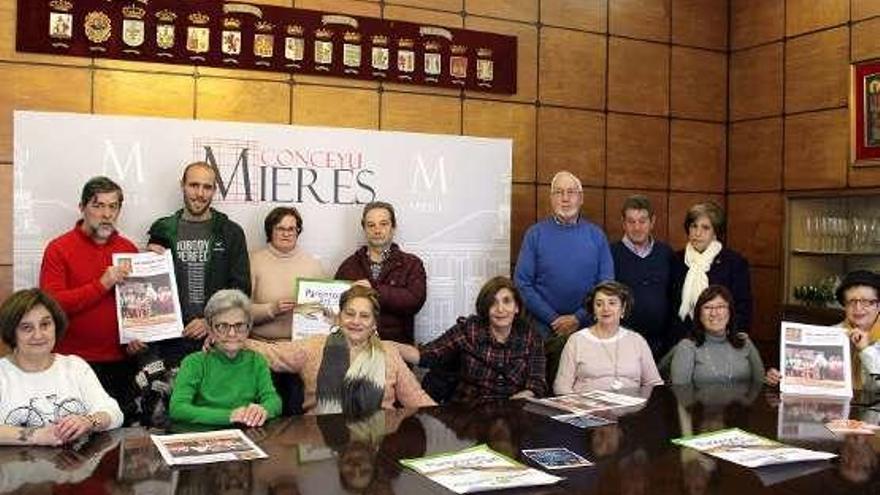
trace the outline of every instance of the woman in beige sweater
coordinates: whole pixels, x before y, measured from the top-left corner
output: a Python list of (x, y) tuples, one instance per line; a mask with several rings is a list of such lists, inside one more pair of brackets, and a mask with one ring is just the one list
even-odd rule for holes
[(303, 228), (302, 217), (294, 207), (277, 207), (268, 214), (264, 223), (267, 243), (265, 247), (250, 254), (250, 269), (252, 281), (252, 293), (254, 324), (251, 335), (256, 338), (268, 341), (290, 340), (292, 325), (292, 311), (295, 306), (294, 297), (295, 281), (299, 278), (326, 278), (326, 274), (317, 258), (298, 247), (297, 242)]

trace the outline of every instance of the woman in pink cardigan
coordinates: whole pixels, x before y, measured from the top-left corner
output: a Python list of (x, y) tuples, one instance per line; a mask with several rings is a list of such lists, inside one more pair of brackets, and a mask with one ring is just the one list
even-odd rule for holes
[(344, 413), (349, 415), (362, 416), (380, 409), (393, 409), (396, 403), (406, 408), (437, 405), (423, 390), (415, 377), (406, 365), (394, 345), (380, 340), (377, 331), (377, 324), (380, 308), (376, 291), (363, 286), (353, 286), (340, 297), (340, 311), (337, 328), (327, 336), (318, 336), (291, 342), (264, 342), (248, 339), (246, 346), (264, 355), (274, 370), (301, 374), (304, 386), (303, 410), (308, 414)]

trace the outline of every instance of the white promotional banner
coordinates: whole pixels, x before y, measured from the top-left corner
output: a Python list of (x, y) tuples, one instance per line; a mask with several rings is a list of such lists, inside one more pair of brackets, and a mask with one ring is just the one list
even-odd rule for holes
[(318, 257), (331, 276), (343, 259), (364, 243), (360, 220), (363, 204), (373, 200), (389, 201), (397, 210), (398, 226), (395, 239), (402, 249), (420, 256), (428, 273), (428, 298), (416, 321), (416, 340), (429, 340), (453, 324), (457, 315), (473, 314), (475, 297), (482, 283), (491, 276), (509, 273), (511, 140), (392, 132), (248, 123), (16, 111), (14, 115), (14, 286), (20, 288), (37, 285), (43, 250), (48, 241), (72, 228), (80, 215), (78, 206), (82, 185), (92, 176), (105, 175), (121, 184), (125, 198), (118, 229), (142, 248), (151, 222), (183, 207), (179, 180), (184, 164), (199, 160), (215, 164), (220, 173), (213, 205), (243, 226), (251, 250), (265, 245), (264, 216), (277, 205), (294, 205), (302, 213), (304, 229), (298, 244)]

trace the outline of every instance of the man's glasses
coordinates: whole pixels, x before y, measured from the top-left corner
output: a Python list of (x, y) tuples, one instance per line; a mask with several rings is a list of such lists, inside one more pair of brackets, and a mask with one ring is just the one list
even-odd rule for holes
[(555, 189), (551, 191), (552, 195), (561, 197), (566, 196), (574, 197), (580, 194), (582, 190), (576, 189)]
[(239, 335), (244, 334), (249, 330), (249, 325), (245, 322), (239, 322), (231, 324), (223, 322), (218, 323), (214, 323), (213, 326), (214, 331), (223, 335), (227, 335), (231, 333), (235, 335)]

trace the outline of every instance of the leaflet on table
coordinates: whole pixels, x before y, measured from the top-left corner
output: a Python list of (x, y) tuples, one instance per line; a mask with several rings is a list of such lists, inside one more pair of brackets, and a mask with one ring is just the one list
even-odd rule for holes
[(115, 285), (117, 318), (121, 345), (134, 340), (149, 342), (181, 337), (184, 329), (171, 251), (167, 250), (161, 255), (152, 252), (138, 253), (115, 253), (112, 258), (114, 266), (127, 266), (130, 274)]
[(335, 323), (339, 312), (339, 302), (341, 294), (350, 288), (352, 283), (348, 281), (340, 280), (301, 278), (296, 281), (295, 296), (296, 306), (293, 312), (291, 334), (292, 339), (301, 339), (318, 335), (328, 335)]
[(556, 483), (563, 479), (523, 465), (491, 449), (485, 445), (479, 445), (457, 452), (439, 454), (420, 458), (400, 460), (401, 464), (425, 476), (431, 480), (458, 494), (510, 488), (548, 485)]
[(817, 396), (852, 397), (851, 361), (849, 340), (842, 328), (809, 325), (789, 322), (781, 322), (781, 335), (780, 358), (782, 378), (779, 388), (783, 394), (791, 394)]
[(170, 465), (187, 465), (229, 461), (249, 460), (269, 457), (257, 445), (240, 430), (234, 429), (207, 432), (165, 435), (151, 435), (151, 439), (156, 446), (166, 463)]
[(582, 414), (605, 410), (637, 406), (644, 404), (647, 399), (612, 392), (597, 390), (587, 392), (578, 394), (571, 394), (545, 398), (529, 398), (530, 401), (553, 408), (567, 411), (577, 414)]
[(825, 426), (827, 422), (850, 417), (850, 405), (848, 399), (833, 397), (816, 397), (783, 395), (778, 408), (777, 439), (784, 440), (830, 439), (834, 437)]
[(709, 455), (751, 468), (796, 462), (824, 460), (835, 458), (836, 454), (793, 447), (735, 428), (731, 428), (672, 440), (674, 444), (694, 449)]

